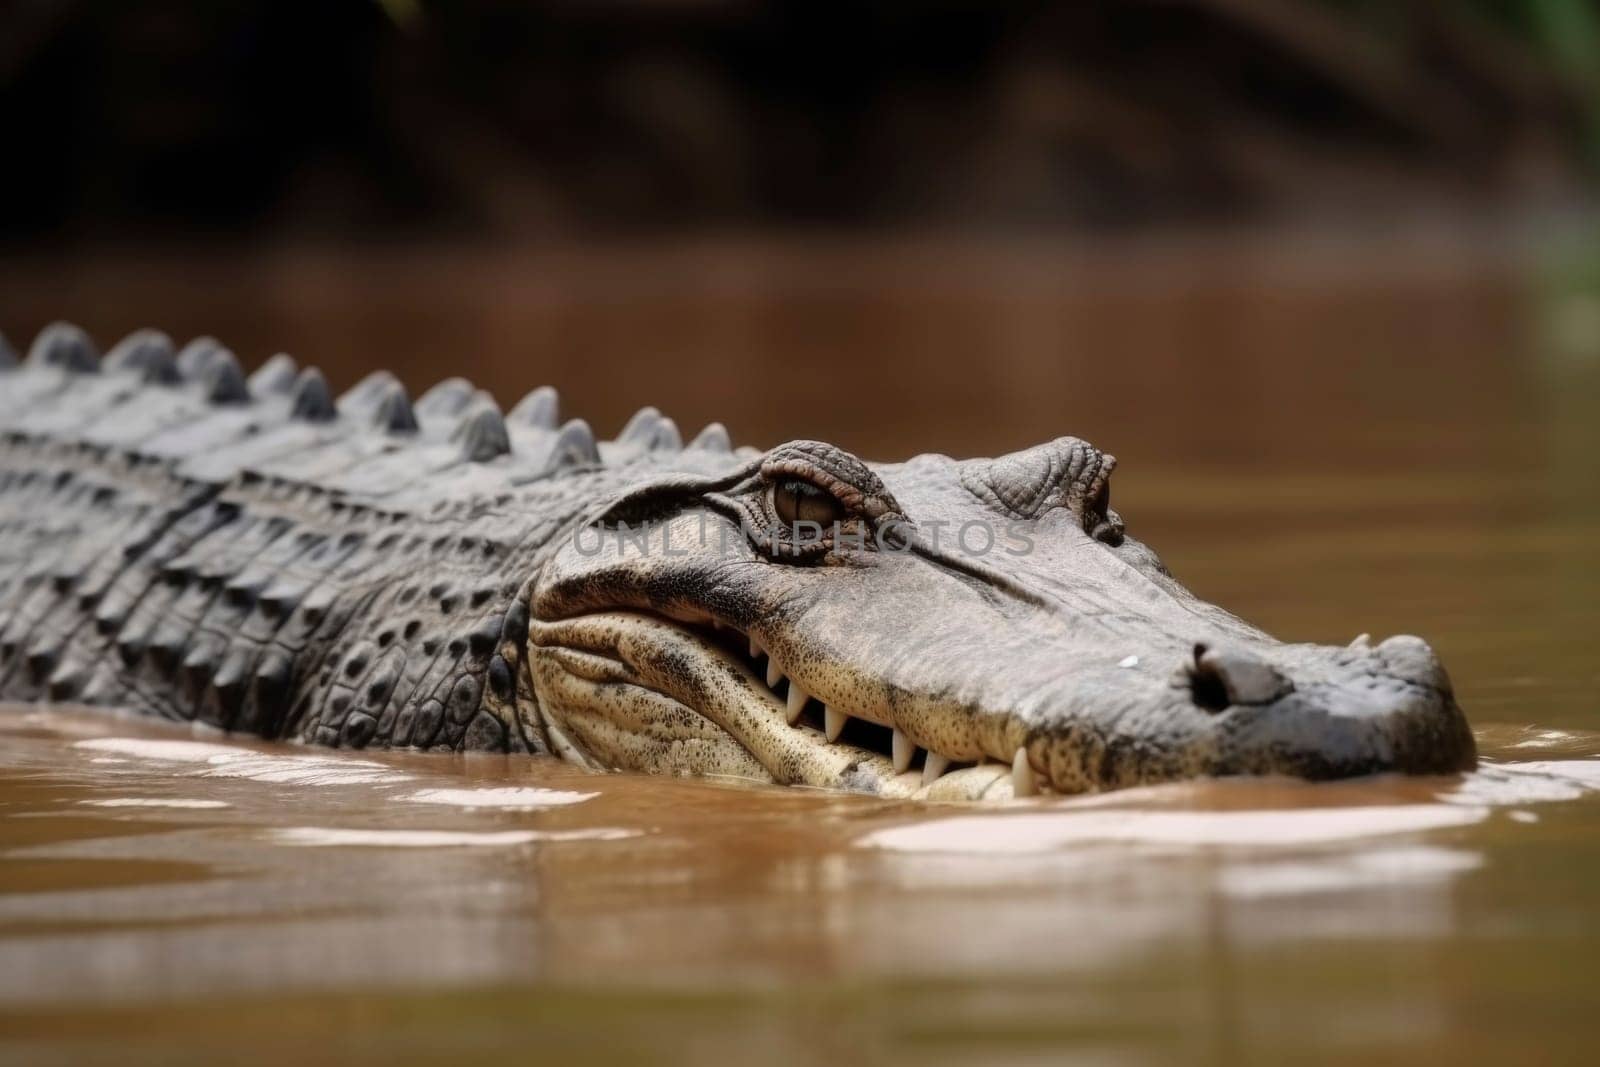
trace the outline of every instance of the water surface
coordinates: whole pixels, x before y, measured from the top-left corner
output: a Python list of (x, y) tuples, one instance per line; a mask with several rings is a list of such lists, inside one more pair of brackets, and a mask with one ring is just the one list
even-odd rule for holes
[[(479, 322), (490, 384), (540, 378), (509, 351), (659, 345), (690, 362), (640, 364), (639, 377), (759, 440), (822, 432), (871, 453), (992, 451), (1075, 429), (1120, 455), (1114, 503), (1191, 587), (1288, 639), (1331, 641), (1418, 631), (1439, 648), (1479, 737), (1485, 766), (1466, 778), (1362, 781), (1316, 787), (1280, 781), (1198, 783), (984, 810), (581, 772), (538, 761), (291, 748), (69, 709), (0, 708), (0, 1058), (16, 1063), (549, 1062), (1110, 1062), (1592, 1062), (1600, 1046), (1594, 966), (1600, 950), (1600, 302), (1516, 258), (1338, 251), (1281, 264), (1275, 252), (1114, 257), (1103, 271), (1070, 254), (949, 255), (937, 269), (921, 245), (857, 258), (840, 251), (637, 254), (605, 266), (518, 273), (487, 264), (432, 304), (390, 263), (369, 272), (225, 278), (205, 329), (250, 337), (261, 298), (283, 322), (359, 344), (378, 337), (401, 370), (433, 366), (452, 322)], [(616, 380), (550, 357), (574, 415), (589, 401), (623, 409)], [(784, 371), (823, 349), (838, 366), (871, 368), (852, 390)], [(81, 272), (74, 303), (115, 310), (125, 274)], [(157, 270), (140, 276), (140, 326), (183, 286)], [(980, 384), (961, 386), (960, 353), (986, 360)], [(671, 401), (640, 387), (630, 403)]]

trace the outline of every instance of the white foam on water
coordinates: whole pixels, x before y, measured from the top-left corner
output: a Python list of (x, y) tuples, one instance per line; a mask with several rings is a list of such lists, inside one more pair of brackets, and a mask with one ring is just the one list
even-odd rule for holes
[(1456, 788), (1439, 798), (1449, 803), (1475, 805), (1512, 806), (1575, 800), (1600, 790), (1600, 760), (1572, 759), (1481, 764), (1478, 770), (1466, 776)]
[(310, 827), (293, 827), (270, 831), (267, 836), (276, 843), (293, 846), (334, 847), (440, 848), (449, 847), (508, 847), (538, 842), (615, 841), (640, 836), (638, 831), (608, 828), (565, 831), (515, 830), (491, 831), (401, 830)]
[(1543, 729), (1532, 732), (1531, 736), (1507, 746), (1513, 748), (1530, 748), (1534, 749), (1557, 748), (1563, 745), (1582, 742), (1591, 739), (1593, 735), (1586, 735), (1574, 732), (1554, 729)]
[(240, 778), (269, 783), (321, 785), (387, 784), (410, 781), (413, 777), (374, 761), (338, 756), (265, 753), (250, 749), (208, 742), (113, 737), (82, 740), (73, 744), (77, 748), (154, 761), (195, 765), (200, 777)]
[(197, 763), (204, 762), (217, 755), (245, 754), (246, 750), (235, 747), (195, 741), (134, 738), (105, 737), (74, 741), (73, 748), (112, 753), (163, 761)]
[(1543, 775), (1582, 783), (1591, 789), (1600, 789), (1600, 759), (1573, 759), (1569, 760), (1551, 760), (1505, 763), (1493, 765), (1498, 769), (1512, 774), (1527, 775)]
[(83, 800), (78, 802), (82, 805), (105, 808), (155, 808), (178, 809), (224, 809), (231, 806), (225, 802), (213, 800), (174, 798), (113, 798), (100, 800)]
[(876, 831), (861, 838), (860, 846), (907, 852), (937, 852), (1015, 854), (1047, 852), (1087, 843), (1113, 843), (1189, 847), (1235, 846), (1239, 847), (1290, 848), (1469, 825), (1483, 821), (1490, 809), (1453, 804), (1417, 804), (1258, 811), (1147, 811), (1125, 810), (955, 816)]
[(1230, 863), (1218, 873), (1217, 884), (1222, 894), (1238, 899), (1258, 899), (1355, 890), (1438, 885), (1483, 866), (1483, 856), (1470, 850), (1418, 845), (1409, 847), (1391, 847), (1290, 861)]
[(496, 787), (475, 789), (465, 788), (425, 789), (399, 798), (410, 802), (457, 807), (469, 810), (488, 809), (527, 811), (576, 804), (591, 799), (599, 794), (528, 787)]

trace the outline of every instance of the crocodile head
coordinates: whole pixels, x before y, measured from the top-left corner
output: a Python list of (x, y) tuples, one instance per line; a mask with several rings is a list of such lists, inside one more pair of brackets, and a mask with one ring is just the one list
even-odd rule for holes
[(1127, 535), (1108, 498), (1114, 459), (1075, 438), (995, 459), (960, 461), (937, 455), (872, 466), (829, 444), (795, 441), (711, 474), (666, 473), (633, 488), (576, 527), (548, 562), (532, 593), (529, 663), (544, 731), (560, 755), (592, 766), (676, 774), (726, 776), (891, 795), (959, 799), (1107, 789), (1199, 776), (1277, 774), (1324, 780), (1382, 772), (1451, 773), (1474, 766), (1475, 744), (1442, 668), (1425, 642), (1410, 636), (1340, 647), (1281, 643), (1187, 592), (1146, 547)]

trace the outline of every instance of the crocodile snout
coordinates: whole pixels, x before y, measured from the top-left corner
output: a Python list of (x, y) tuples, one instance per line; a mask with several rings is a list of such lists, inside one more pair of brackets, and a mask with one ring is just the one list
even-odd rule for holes
[(1438, 657), (1424, 640), (1413, 635), (1396, 635), (1383, 641), (1372, 650), (1391, 675), (1450, 696), (1452, 691), (1451, 682)]

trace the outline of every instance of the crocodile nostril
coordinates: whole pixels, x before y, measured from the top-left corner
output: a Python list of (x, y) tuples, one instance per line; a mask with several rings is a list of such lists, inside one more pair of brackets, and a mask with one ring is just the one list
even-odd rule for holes
[(1211, 712), (1219, 712), (1226, 709), (1230, 703), (1226, 687), (1218, 671), (1206, 661), (1208, 649), (1204, 643), (1196, 643), (1192, 661), (1187, 667), (1191, 692), (1195, 705)]
[(1187, 666), (1193, 698), (1197, 705), (1209, 711), (1221, 711), (1235, 704), (1266, 704), (1278, 700), (1293, 690), (1292, 683), (1266, 662), (1238, 651), (1223, 649), (1212, 649), (1204, 643), (1197, 643), (1194, 648), (1192, 663)]

